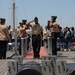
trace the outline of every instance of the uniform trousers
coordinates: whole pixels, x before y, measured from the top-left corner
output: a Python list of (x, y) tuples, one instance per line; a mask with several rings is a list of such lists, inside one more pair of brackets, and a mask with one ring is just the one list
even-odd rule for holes
[(53, 32), (51, 33), (52, 39), (52, 55), (57, 55), (57, 41), (58, 33), (57, 32)]
[(1, 41), (0, 39), (0, 59), (6, 59), (6, 57), (7, 45), (8, 41)]
[(41, 36), (39, 35), (33, 34), (32, 37), (32, 44), (33, 48), (34, 58), (39, 58), (40, 57), (40, 53), (41, 43)]

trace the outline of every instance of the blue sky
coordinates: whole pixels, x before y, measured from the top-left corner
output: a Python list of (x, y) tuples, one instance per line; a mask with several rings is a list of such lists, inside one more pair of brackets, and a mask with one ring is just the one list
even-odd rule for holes
[[(23, 19), (27, 19), (28, 21), (33, 20), (36, 15), (39, 19), (39, 23), (42, 24), (43, 28), (46, 26), (47, 22), (47, 20), (48, 20), (50, 19), (52, 15), (56, 15), (58, 18), (57, 17), (57, 22), (60, 23), (60, 18), (61, 20), (61, 26), (63, 27), (70, 26), (68, 27), (75, 26), (75, 0), (15, 0), (16, 6), (16, 24), (17, 26), (19, 22)], [(12, 24), (12, 0), (0, 0), (0, 17), (2, 17), (6, 18), (6, 24), (8, 25)]]

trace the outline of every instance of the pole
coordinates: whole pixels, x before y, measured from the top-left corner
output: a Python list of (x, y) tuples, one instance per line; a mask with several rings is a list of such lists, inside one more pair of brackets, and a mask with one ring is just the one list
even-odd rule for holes
[(15, 0), (12, 0), (13, 8), (13, 29), (15, 29)]
[(15, 55), (17, 55), (17, 35), (16, 37), (17, 33), (17, 29), (15, 27), (15, 0), (12, 0), (13, 10), (13, 28), (15, 35), (14, 33), (15, 37)]

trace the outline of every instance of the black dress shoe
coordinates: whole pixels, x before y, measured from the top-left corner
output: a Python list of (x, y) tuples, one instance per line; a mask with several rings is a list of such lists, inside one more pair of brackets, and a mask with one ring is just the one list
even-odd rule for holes
[(40, 58), (40, 55), (38, 55), (37, 58)]
[(34, 56), (34, 59), (38, 57)]

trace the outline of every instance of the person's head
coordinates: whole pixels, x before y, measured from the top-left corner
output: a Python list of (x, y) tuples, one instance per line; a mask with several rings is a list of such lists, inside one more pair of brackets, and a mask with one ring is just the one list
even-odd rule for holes
[(66, 27), (66, 31), (69, 31), (69, 27)]
[(35, 24), (38, 24), (38, 18), (36, 16), (34, 19)]
[(59, 30), (61, 31), (62, 29), (63, 28), (59, 26)]
[(10, 24), (8, 27), (9, 31), (11, 28)]
[(45, 27), (46, 31), (47, 29), (50, 30), (50, 20), (47, 21), (47, 26)]
[(44, 35), (48, 34), (46, 33), (48, 32), (44, 32)]
[(71, 27), (71, 30), (74, 31), (74, 27)]
[(55, 22), (57, 18), (57, 16), (51, 16), (52, 23), (53, 22)]
[(27, 20), (23, 20), (25, 19), (22, 20), (23, 24), (26, 24)]
[(0, 17), (0, 21), (1, 25), (4, 25), (6, 20), (7, 19), (1, 18)]
[(23, 24), (23, 22), (19, 22), (19, 25), (22, 26)]

